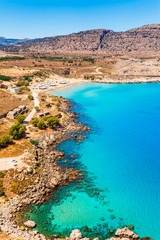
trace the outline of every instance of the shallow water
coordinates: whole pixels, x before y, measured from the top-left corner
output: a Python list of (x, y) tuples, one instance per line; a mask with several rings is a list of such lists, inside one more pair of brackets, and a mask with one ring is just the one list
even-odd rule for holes
[[(61, 95), (78, 103), (75, 110), (81, 113), (79, 121), (85, 122), (91, 127), (91, 131), (85, 140), (81, 143), (72, 140), (68, 140), (60, 144), (59, 149), (63, 149), (68, 156), (74, 152), (78, 155), (77, 159), (78, 163), (76, 167), (87, 171), (83, 184), (83, 188), (77, 187), (76, 184), (60, 189), (55, 200), (50, 201), (31, 214), (31, 218), (37, 222), (38, 229), (42, 232), (50, 235), (56, 233), (61, 232), (65, 235), (69, 234), (71, 229), (80, 228), (86, 236), (95, 236), (97, 231), (101, 231), (101, 237), (104, 238), (110, 236), (109, 229), (132, 224), (135, 226), (135, 231), (142, 237), (149, 236), (156, 240), (160, 240), (160, 133), (160, 84), (129, 84), (125, 85), (103, 84), (97, 84), (85, 83), (55, 92), (52, 94)], [(74, 161), (67, 157), (67, 164), (62, 160), (61, 165), (69, 164)], [(87, 228), (91, 228), (92, 232)]]

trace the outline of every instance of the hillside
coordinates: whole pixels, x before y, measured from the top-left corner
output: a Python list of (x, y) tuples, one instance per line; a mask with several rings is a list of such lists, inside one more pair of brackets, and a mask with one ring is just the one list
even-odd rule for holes
[(94, 30), (90, 30), (72, 34), (68, 35), (51, 37), (31, 40), (20, 42), (19, 41), (17, 46), (15, 41), (15, 46), (3, 47), (2, 50), (7, 51), (30, 52), (46, 52), (50, 53), (59, 52), (65, 53), (66, 52), (74, 53), (83, 52), (91, 53), (95, 52), (100, 53), (122, 53), (135, 52), (133, 51), (140, 52), (160, 52), (160, 24), (153, 24), (151, 25), (147, 25), (127, 31), (123, 32), (115, 32), (111, 30), (100, 29)]

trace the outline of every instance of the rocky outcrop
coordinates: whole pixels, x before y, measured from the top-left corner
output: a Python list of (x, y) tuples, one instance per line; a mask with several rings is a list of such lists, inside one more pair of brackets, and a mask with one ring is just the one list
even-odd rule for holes
[(30, 220), (25, 222), (24, 221), (24, 225), (29, 228), (33, 228), (37, 225), (36, 224), (34, 221)]
[(78, 240), (83, 238), (82, 235), (82, 234), (77, 228), (75, 231), (74, 229), (70, 235), (70, 240)]
[(116, 237), (121, 237), (122, 239), (122, 237), (134, 239), (139, 239), (139, 236), (132, 231), (127, 228), (122, 228), (124, 229), (117, 229), (116, 233), (115, 234)]
[[(115, 237), (113, 237), (107, 240), (133, 240), (134, 240), (138, 239), (137, 240), (139, 239), (139, 236), (133, 232), (131, 231), (127, 228), (122, 228), (124, 229), (117, 229), (116, 234), (115, 232)], [(83, 238), (83, 236), (81, 232), (77, 229), (75, 231), (74, 229), (70, 235), (69, 239), (72, 240), (80, 240), (89, 239), (87, 238)], [(95, 238), (94, 240), (99, 240), (99, 238)]]

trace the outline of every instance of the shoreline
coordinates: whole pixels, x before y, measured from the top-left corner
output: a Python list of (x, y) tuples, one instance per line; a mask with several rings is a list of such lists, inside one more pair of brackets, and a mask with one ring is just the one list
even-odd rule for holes
[[(115, 84), (139, 84), (156, 83), (160, 83), (160, 77), (151, 77), (151, 76), (149, 77), (140, 78), (128, 79), (129, 80), (123, 79), (117, 80), (109, 78), (104, 79), (100, 80), (96, 79), (97, 80), (89, 80), (73, 78), (71, 79), (69, 79), (73, 81), (71, 83), (67, 83), (63, 85), (62, 84), (52, 89), (52, 88), (45, 90), (41, 90), (31, 89), (35, 92), (42, 92), (48, 94), (50, 94), (52, 92), (60, 91), (60, 90), (73, 86), (84, 83), (98, 83)], [(63, 78), (66, 80), (70, 80), (68, 79), (70, 78)], [(74, 82), (75, 81), (77, 82)]]

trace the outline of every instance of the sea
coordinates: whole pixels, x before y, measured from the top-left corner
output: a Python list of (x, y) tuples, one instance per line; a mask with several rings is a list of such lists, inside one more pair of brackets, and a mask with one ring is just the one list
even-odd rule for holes
[(64, 237), (69, 235), (73, 229), (78, 229), (82, 231), (84, 237), (105, 239), (111, 237), (115, 232), (117, 228), (122, 228), (126, 226), (133, 230), (141, 237), (150, 237), (154, 240), (160, 240), (160, 83), (135, 84), (82, 83), (57, 91), (52, 92), (51, 94), (64, 97), (72, 101), (73, 110), (79, 115), (78, 121), (90, 127), (90, 132), (81, 134), (87, 136), (82, 140), (76, 140), (72, 138), (61, 143), (57, 148), (65, 152), (65, 158), (57, 163), (63, 167), (74, 168), (80, 170), (84, 173), (84, 178), (80, 181), (61, 187), (56, 190), (53, 198), (39, 207), (33, 206), (31, 207), (33, 211), (28, 213), (31, 219), (35, 221), (40, 232), (49, 236), (56, 235)]

